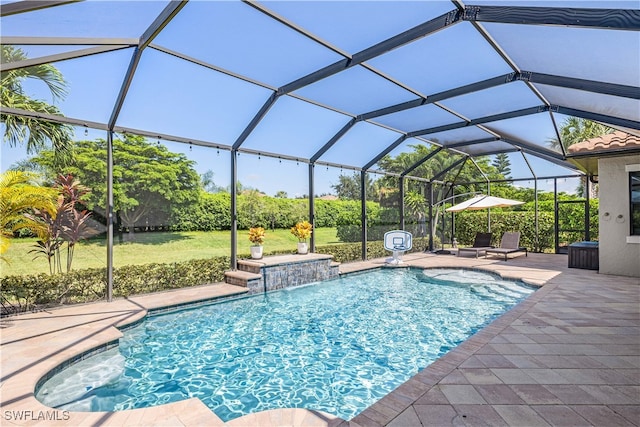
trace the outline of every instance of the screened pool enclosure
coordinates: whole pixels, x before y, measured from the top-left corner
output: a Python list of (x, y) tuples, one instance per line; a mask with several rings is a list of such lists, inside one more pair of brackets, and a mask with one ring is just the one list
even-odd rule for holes
[[(74, 141), (88, 141), (85, 157), (101, 160), (74, 165), (104, 183), (104, 195), (94, 188), (101, 201), (90, 207), (104, 226), (104, 242), (93, 258), (105, 258), (108, 284), (113, 284), (114, 250), (119, 244), (118, 229), (145, 230), (178, 227), (164, 210), (127, 219), (119, 200), (134, 169), (152, 186), (165, 187), (187, 178), (174, 171), (159, 172), (150, 167), (172, 152), (195, 168), (205, 188), (225, 188), (229, 198), (224, 212), (231, 268), (249, 243), (238, 242), (239, 230), (254, 225), (253, 206), (268, 205), (266, 197), (249, 198), (246, 189), (290, 200), (299, 217), (320, 228), (318, 213), (335, 191), (353, 183), (356, 212), (350, 223), (366, 260), (371, 231), (371, 183), (380, 182), (376, 198), (395, 210), (381, 231), (408, 227), (409, 221), (434, 244), (434, 213), (445, 199), (460, 203), (463, 193), (491, 192), (494, 184), (507, 183), (532, 189), (536, 197), (543, 188), (556, 194), (565, 182), (570, 188), (595, 182), (594, 171), (567, 152), (562, 129), (573, 118), (584, 119), (632, 134), (640, 134), (640, 4), (636, 1), (375, 1), (23, 1), (1, 1), (2, 77), (17, 76), (49, 63), (64, 77), (66, 95), (52, 97), (50, 88), (37, 79), (23, 79), (18, 92), (29, 100), (42, 100), (40, 107), (2, 95), (3, 132), (11, 121), (27, 127), (39, 123), (66, 124)], [(2, 172), (38, 157), (47, 158), (26, 142), (3, 140)], [(154, 158), (146, 162), (121, 154), (134, 145)], [(184, 230), (195, 227), (202, 213), (180, 218)], [(427, 203), (419, 206), (407, 204), (407, 193), (422, 195)], [(508, 174), (486, 168), (498, 160), (508, 163)], [(314, 233), (310, 247), (332, 242)], [(278, 223), (278, 207), (261, 221)], [(171, 199), (166, 206), (186, 201)]]

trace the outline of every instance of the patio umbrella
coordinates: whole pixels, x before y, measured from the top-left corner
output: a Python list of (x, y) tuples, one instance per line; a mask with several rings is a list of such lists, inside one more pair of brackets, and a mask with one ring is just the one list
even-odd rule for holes
[(447, 212), (459, 212), (465, 210), (477, 210), (496, 207), (505, 207), (523, 204), (525, 202), (486, 195), (481, 194), (446, 209)]

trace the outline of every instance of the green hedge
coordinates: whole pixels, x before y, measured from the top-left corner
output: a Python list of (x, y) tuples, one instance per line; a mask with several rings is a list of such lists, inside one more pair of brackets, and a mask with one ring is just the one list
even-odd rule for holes
[[(64, 304), (84, 303), (106, 299), (106, 268), (93, 268), (52, 275), (42, 274), (4, 277), (0, 279), (0, 295), (3, 315)], [(202, 259), (166, 264), (155, 263), (142, 265), (132, 265), (114, 268), (114, 282), (113, 297), (121, 297), (220, 282), (224, 281), (224, 272), (229, 269), (230, 257), (217, 257), (209, 259)], [(361, 260), (361, 243), (349, 243), (345, 244), (320, 246), (316, 248), (316, 252), (332, 255), (338, 263)], [(389, 252), (384, 250), (382, 242), (368, 242), (367, 247), (369, 259), (388, 256)], [(426, 240), (418, 239), (413, 242), (413, 251), (425, 250)], [(239, 258), (248, 258), (250, 254), (239, 254)], [(281, 251), (278, 253), (293, 253), (293, 251)]]
[[(243, 194), (238, 196), (238, 227), (243, 230), (253, 226), (260, 226), (270, 229), (286, 229), (292, 227), (297, 222), (308, 217), (309, 207), (307, 199), (298, 199), (276, 198), (265, 196), (257, 197)], [(231, 222), (229, 214), (231, 203), (230, 193), (217, 193), (213, 194), (203, 192), (197, 204), (184, 208), (174, 210), (170, 219), (171, 231), (199, 231), (230, 230)], [(314, 203), (315, 209), (315, 227), (335, 227), (341, 224), (360, 224), (360, 202), (352, 200), (328, 200), (316, 199)], [(379, 216), (380, 208), (378, 202), (367, 202), (369, 222), (380, 222)]]
[[(52, 275), (45, 274), (3, 277), (0, 281), (0, 297), (3, 303), (3, 314), (26, 311), (34, 308), (65, 304), (82, 303), (106, 299), (106, 268), (95, 268), (74, 271), (67, 273)], [(218, 257), (210, 259), (192, 260), (177, 263), (133, 265), (114, 268), (114, 297), (124, 297), (132, 295), (193, 286), (224, 281), (224, 271), (229, 269), (230, 257)]]

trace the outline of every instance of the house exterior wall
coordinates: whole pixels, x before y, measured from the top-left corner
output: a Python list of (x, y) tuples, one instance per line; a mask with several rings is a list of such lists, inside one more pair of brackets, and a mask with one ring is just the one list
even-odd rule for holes
[(630, 236), (629, 169), (640, 168), (640, 154), (626, 157), (603, 158), (599, 159), (598, 166), (599, 194), (599, 273), (610, 274), (640, 277), (640, 236)]

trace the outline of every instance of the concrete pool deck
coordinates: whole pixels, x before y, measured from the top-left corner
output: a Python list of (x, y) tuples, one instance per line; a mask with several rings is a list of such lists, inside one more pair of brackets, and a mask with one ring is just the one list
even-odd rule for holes
[[(348, 422), (321, 412), (286, 408), (248, 415), (228, 422), (228, 426), (395, 426), (519, 425), (523, 426), (570, 425), (640, 426), (640, 280), (636, 278), (602, 275), (593, 271), (567, 268), (567, 257), (563, 255), (535, 254), (515, 256), (506, 262), (497, 258), (478, 258), (416, 253), (404, 255), (405, 265), (419, 267), (456, 267), (481, 269), (544, 286), (528, 298)], [(1, 319), (1, 348), (0, 407), (3, 425), (49, 425), (72, 426), (87, 425), (210, 426), (226, 425), (196, 398), (172, 404), (130, 411), (93, 413), (64, 412), (51, 409), (38, 402), (33, 395), (37, 382), (52, 369), (71, 358), (94, 348), (117, 340), (122, 334), (113, 326), (131, 324), (144, 317), (148, 309), (244, 292), (243, 288), (224, 283), (134, 297), (109, 303), (103, 302), (73, 306)], [(384, 265), (384, 258), (369, 261), (341, 264), (340, 273), (360, 271)]]

